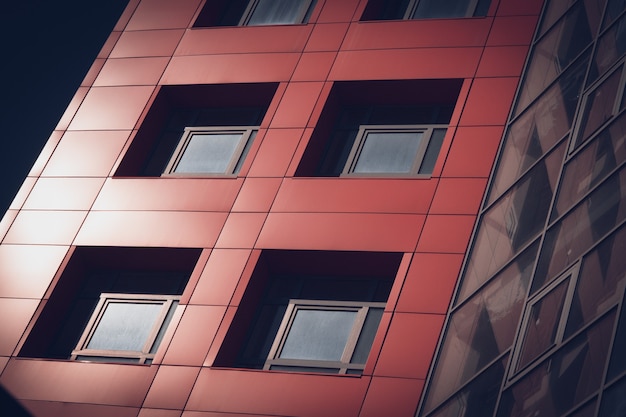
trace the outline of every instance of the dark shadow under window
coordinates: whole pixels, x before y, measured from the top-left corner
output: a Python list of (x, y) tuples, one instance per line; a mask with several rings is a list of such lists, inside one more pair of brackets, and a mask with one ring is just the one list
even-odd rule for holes
[(438, 18), (455, 18), (485, 16), (488, 12), (491, 0), (448, 0), (444, 1), (440, 0), (370, 0), (361, 18), (362, 21), (375, 20), (425, 19)]

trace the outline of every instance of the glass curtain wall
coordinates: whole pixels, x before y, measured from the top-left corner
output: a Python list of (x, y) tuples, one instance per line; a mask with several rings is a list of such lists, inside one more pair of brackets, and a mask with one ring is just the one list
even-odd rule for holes
[(547, 0), (494, 171), (436, 357), (417, 415), (430, 417), (487, 416), (626, 416), (626, 355), (626, 308), (623, 304), (626, 281), (626, 46), (626, 0)]

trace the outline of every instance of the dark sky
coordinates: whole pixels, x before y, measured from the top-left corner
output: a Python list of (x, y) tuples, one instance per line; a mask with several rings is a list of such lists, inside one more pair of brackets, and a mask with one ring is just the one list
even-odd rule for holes
[(75, 92), (129, 0), (8, 0), (3, 3), (0, 13), (0, 80), (2, 84), (0, 114), (0, 179), (0, 217), (5, 213), (36, 158)]

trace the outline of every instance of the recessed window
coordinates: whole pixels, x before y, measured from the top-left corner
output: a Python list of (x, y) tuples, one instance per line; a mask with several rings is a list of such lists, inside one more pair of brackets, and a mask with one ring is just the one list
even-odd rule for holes
[(179, 300), (179, 296), (171, 296), (116, 294), (103, 293), (97, 306), (92, 315), (76, 348), (72, 353), (72, 359), (82, 360), (115, 359), (127, 360), (140, 363), (150, 363), (159, 345)]
[(248, 26), (271, 25), (302, 24), (307, 22), (315, 5), (315, 0), (219, 0), (215, 1), (207, 1), (193, 27), (230, 26)]
[(305, 300), (290, 300), (279, 330), (264, 368), (271, 370), (323, 370), (335, 373), (362, 373), (369, 352), (384, 309), (384, 303), (374, 303), (340, 302)]
[(452, 18), (483, 16), (487, 15), (491, 0), (451, 0), (447, 1), (435, 0), (370, 0), (363, 14), (361, 20), (385, 20), (408, 19)]
[(360, 126), (358, 134), (343, 172), (344, 175), (393, 174), (431, 174), (437, 156), (441, 147), (446, 130), (446, 126), (399, 126), (395, 127), (381, 126), (366, 126)]
[(236, 128), (204, 127), (187, 127), (165, 171), (166, 174), (177, 174), (181, 175), (196, 174), (236, 174), (239, 170), (257, 131), (258, 127)]

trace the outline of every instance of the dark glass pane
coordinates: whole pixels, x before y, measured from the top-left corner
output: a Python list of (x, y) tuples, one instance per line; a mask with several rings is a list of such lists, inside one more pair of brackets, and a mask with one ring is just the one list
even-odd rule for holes
[(361, 331), (354, 353), (350, 362), (358, 364), (365, 364), (372, 346), (384, 309), (380, 308), (370, 308)]
[(543, 16), (543, 20), (541, 23), (541, 27), (540, 34), (545, 32), (567, 11), (570, 6), (576, 2), (576, 0), (554, 0), (547, 2), (547, 6), (544, 12)]
[(361, 150), (357, 157), (358, 158), (353, 170), (354, 173), (410, 173), (416, 158), (418, 150), (423, 139), (423, 132), (369, 132), (364, 139)]
[(162, 303), (145, 303), (111, 302), (106, 305), (104, 313), (101, 318), (93, 335), (88, 343), (87, 348), (101, 350), (119, 350), (142, 351), (150, 333), (153, 331), (157, 319), (163, 307)]
[(613, 175), (595, 190), (580, 204), (547, 233), (538, 263), (537, 270), (532, 286), (532, 292), (539, 290), (543, 285), (549, 282), (568, 266), (577, 260), (577, 258), (614, 227), (626, 218), (626, 169), (622, 168), (620, 172)]
[(626, 413), (626, 395), (623, 394), (626, 392), (626, 378), (624, 378), (605, 391), (602, 401), (598, 417), (623, 417)]
[(171, 320), (177, 307), (179, 303), (178, 301), (173, 301), (159, 330), (156, 337), (152, 347), (150, 350), (150, 353), (155, 353), (157, 350), (163, 338)]
[[(520, 91), (515, 113), (518, 114), (554, 80), (564, 71), (592, 40), (589, 17), (584, 11), (582, 2), (578, 2), (534, 47), (526, 72), (525, 78)], [(597, 22), (592, 23), (595, 27)], [(593, 17), (599, 18), (599, 15)]]
[(606, 27), (612, 23), (626, 8), (626, 0), (609, 0), (606, 8), (606, 12), (603, 24), (603, 27)]
[(429, 409), (442, 401), (470, 379), (484, 367), (511, 346), (525, 300), (537, 246), (528, 250), (463, 305), (453, 312), (441, 348), (437, 366), (432, 378), (426, 405)]
[(298, 309), (279, 357), (286, 359), (319, 360), (340, 361), (347, 341), (350, 336), (357, 313), (356, 311), (324, 310), (318, 310)]
[(434, 129), (419, 171), (420, 174), (432, 174), (433, 170), (439, 154), (446, 133), (446, 129)]
[(544, 228), (550, 205), (561, 165), (562, 157), (565, 150), (565, 142), (546, 158), (538, 163), (508, 192), (504, 195), (484, 214), (479, 227), (459, 295), (460, 300), (465, 298), (503, 266), (538, 235)]
[(615, 71), (599, 86), (587, 96), (581, 118), (581, 122), (576, 141), (577, 145), (583, 142), (609, 119), (613, 117), (614, 113), (615, 104), (622, 73), (622, 66)]
[[(293, 366), (275, 365), (270, 366), (270, 370), (278, 371), (297, 372), (325, 373), (332, 373), (336, 374), (339, 373), (339, 369), (337, 368), (308, 367), (300, 366)], [(357, 373), (359, 374), (362, 372), (360, 371)]]
[(235, 174), (239, 173), (247, 155), (250, 149), (255, 137), (256, 137), (257, 131), (255, 130), (256, 131), (252, 131), (248, 140), (244, 147), (244, 148), (233, 171), (234, 175)]
[[(611, 381), (626, 371), (626, 355), (624, 354), (626, 351), (626, 305), (624, 305), (624, 301), (622, 301), (621, 310), (618, 326), (613, 345), (611, 358), (607, 377), (607, 381)], [(617, 295), (622, 297), (624, 293), (623, 291)], [(624, 252), (622, 252), (623, 257)]]
[(626, 228), (622, 228), (604, 241), (594, 250), (584, 257), (572, 304), (564, 337), (571, 335), (598, 316), (614, 306), (621, 299), (626, 280)]
[(76, 360), (81, 361), (101, 362), (128, 363), (138, 363), (140, 359), (136, 358), (110, 357), (102, 356), (90, 356), (80, 355), (76, 357)]
[(576, 411), (568, 415), (567, 417), (593, 417), (595, 416), (596, 404), (596, 400), (594, 399)]
[(401, 19), (403, 18), (410, 0), (368, 0), (366, 8), (362, 16), (361, 20), (367, 21), (368, 20), (388, 20)]
[(429, 417), (480, 417), (491, 416), (495, 407), (507, 360), (507, 356), (496, 362), (484, 372), (443, 405), (440, 409), (429, 415)]
[(505, 191), (533, 164), (552, 148), (569, 131), (577, 105), (589, 55), (588, 53), (566, 70), (550, 88), (509, 126), (489, 197), (491, 203)]
[(603, 180), (618, 166), (626, 160), (626, 122), (626, 113), (624, 113), (566, 165), (561, 183), (557, 200), (551, 216), (553, 220), (561, 215), (575, 204), (591, 189)]
[(565, 299), (570, 279), (566, 279), (545, 295), (538, 301), (531, 305), (530, 312), (526, 326), (522, 335), (523, 339), (522, 347), (516, 368), (520, 369), (538, 357), (550, 347), (555, 344), (557, 332), (561, 319)]
[(600, 77), (621, 58), (626, 50), (626, 14), (620, 20), (613, 25), (610, 29), (601, 36), (597, 42), (596, 52), (593, 61), (587, 83), (589, 85), (594, 82)]
[(551, 416), (558, 416), (575, 407), (600, 387), (603, 372), (615, 316), (614, 312), (605, 317), (591, 328), (571, 341), (565, 348), (559, 351), (542, 363), (535, 369), (502, 394), (497, 417)]
[(246, 25), (259, 25), (288, 24), (301, 23), (309, 5), (309, 0), (258, 0)]
[(228, 134), (193, 133), (174, 171), (177, 173), (225, 173), (232, 159), (242, 137), (242, 133)]
[(472, 10), (468, 10), (470, 5), (473, 2), (466, 0), (449, 0), (445, 1), (437, 0), (419, 0), (417, 7), (410, 18), (414, 19), (433, 18), (447, 18), (472, 16), (474, 11)]

